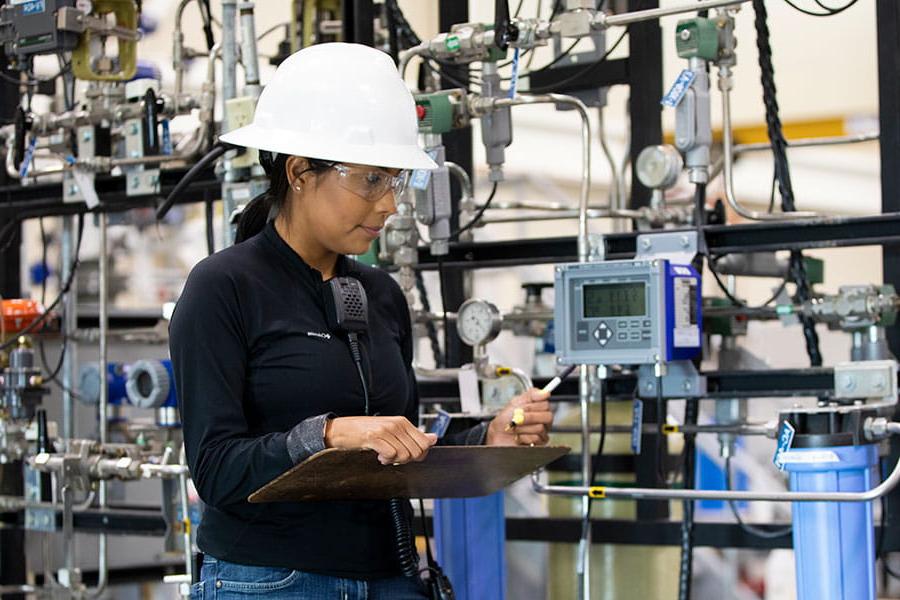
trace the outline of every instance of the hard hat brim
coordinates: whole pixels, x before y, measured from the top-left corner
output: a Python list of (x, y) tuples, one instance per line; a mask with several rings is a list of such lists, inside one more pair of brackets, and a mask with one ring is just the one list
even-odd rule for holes
[(352, 145), (345, 142), (314, 135), (299, 136), (296, 132), (264, 128), (253, 123), (218, 136), (219, 140), (228, 144), (308, 158), (347, 163), (402, 169), (436, 169), (437, 165), (421, 148), (408, 146), (376, 144), (368, 145)]

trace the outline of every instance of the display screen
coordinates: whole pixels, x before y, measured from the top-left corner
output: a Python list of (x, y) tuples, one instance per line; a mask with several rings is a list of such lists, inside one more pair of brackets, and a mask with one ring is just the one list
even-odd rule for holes
[(583, 314), (584, 318), (640, 316), (646, 314), (646, 296), (645, 292), (646, 284), (642, 282), (631, 282), (627, 283), (603, 284), (583, 285)]

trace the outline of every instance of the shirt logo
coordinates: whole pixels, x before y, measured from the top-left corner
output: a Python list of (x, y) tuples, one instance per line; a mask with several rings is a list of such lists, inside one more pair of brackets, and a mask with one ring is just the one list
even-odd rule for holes
[(310, 337), (313, 337), (325, 340), (330, 340), (332, 336), (328, 333), (311, 332), (307, 332), (306, 335)]

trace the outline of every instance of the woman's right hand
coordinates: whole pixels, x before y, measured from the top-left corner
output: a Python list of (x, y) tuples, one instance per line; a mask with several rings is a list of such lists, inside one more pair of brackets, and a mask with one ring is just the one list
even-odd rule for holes
[(359, 416), (357, 417), (340, 417), (327, 420), (325, 431), (325, 445), (329, 448), (365, 448), (377, 451), (379, 461), (383, 464), (400, 464), (412, 461), (423, 461), (429, 448), (437, 442), (437, 435), (430, 433), (424, 433), (412, 425), (409, 420), (401, 416)]

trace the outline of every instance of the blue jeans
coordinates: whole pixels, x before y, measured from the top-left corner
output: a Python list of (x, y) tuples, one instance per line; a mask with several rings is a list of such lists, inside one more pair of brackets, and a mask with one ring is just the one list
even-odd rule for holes
[(346, 600), (420, 600), (428, 598), (417, 579), (402, 577), (368, 580), (345, 579), (284, 568), (241, 565), (205, 556), (199, 581), (191, 587), (191, 600), (230, 600), (260, 598), (268, 600), (303, 600), (307, 599)]

